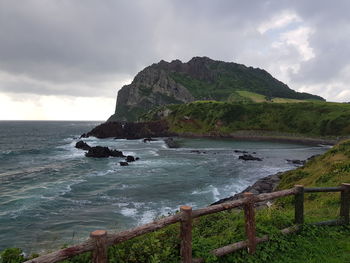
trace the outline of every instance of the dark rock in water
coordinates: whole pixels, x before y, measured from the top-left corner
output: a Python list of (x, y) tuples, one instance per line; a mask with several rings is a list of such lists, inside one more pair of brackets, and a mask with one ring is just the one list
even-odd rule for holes
[(292, 160), (286, 159), (287, 162), (292, 164), (299, 165), (303, 165), (307, 162), (304, 160)]
[(172, 138), (168, 138), (164, 139), (164, 141), (168, 147), (169, 148), (179, 148), (179, 144)]
[(125, 158), (126, 162), (132, 162), (136, 161), (135, 157), (130, 155), (126, 156), (126, 160)]
[(139, 160), (141, 158), (137, 157), (136, 156), (135, 160)]
[[(230, 197), (222, 199), (210, 205), (222, 204), (220, 203), (222, 203), (236, 200), (242, 198), (243, 198), (243, 193), (246, 192), (250, 192), (254, 194), (258, 194), (267, 193), (273, 192), (276, 188), (277, 187), (280, 180), (280, 175), (283, 173), (276, 173), (278, 174), (271, 175), (260, 179), (252, 185), (248, 187), (241, 192)], [(265, 205), (268, 202), (262, 202), (257, 204), (257, 206)]]
[(108, 122), (101, 124), (97, 126), (89, 132), (81, 136), (84, 137), (88, 137), (93, 136), (97, 138), (106, 138), (113, 137), (116, 139), (136, 139), (156, 137), (166, 137), (174, 135), (174, 133), (169, 132), (169, 128), (166, 121), (156, 121), (152, 122), (136, 122), (138, 123), (130, 122)]
[(88, 137), (86, 133), (85, 133), (81, 135), (80, 138), (80, 139), (83, 138), (87, 138)]
[(95, 147), (91, 147), (87, 153), (84, 155), (87, 157), (101, 158), (105, 158), (110, 156), (110, 149), (108, 147), (96, 146)]
[(239, 160), (240, 159), (247, 161), (262, 161), (262, 159), (258, 157), (254, 157), (254, 156), (247, 154), (243, 154), (245, 155), (239, 156)]
[(143, 141), (144, 143), (153, 141), (157, 141), (157, 139), (154, 139), (150, 137), (148, 138), (144, 138)]
[(120, 166), (128, 166), (129, 165), (128, 162), (119, 162)]
[(239, 150), (234, 150), (235, 153), (241, 153), (246, 154), (249, 152), (245, 151)]
[(83, 141), (78, 141), (75, 146), (75, 148), (76, 148), (84, 150), (89, 150), (91, 148), (88, 144)]
[(121, 151), (115, 150), (110, 150), (110, 156), (115, 157), (125, 157), (125, 156)]
[(95, 147), (91, 147), (85, 155), (87, 157), (102, 158), (106, 158), (110, 156), (115, 157), (125, 157), (121, 151), (114, 150), (110, 150), (108, 147), (96, 146)]

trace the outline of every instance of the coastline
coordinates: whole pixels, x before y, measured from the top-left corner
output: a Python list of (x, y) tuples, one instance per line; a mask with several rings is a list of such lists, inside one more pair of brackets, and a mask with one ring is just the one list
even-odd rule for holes
[(239, 131), (227, 134), (216, 132), (205, 133), (201, 134), (189, 132), (181, 133), (177, 133), (178, 137), (193, 138), (201, 138), (224, 139), (246, 140), (259, 141), (281, 142), (298, 143), (312, 145), (316, 145), (320, 144), (325, 145), (332, 145), (332, 146), (336, 144), (340, 141), (347, 138), (343, 137), (330, 138), (326, 137), (310, 137), (306, 136), (282, 133), (272, 132), (242, 131)]
[[(259, 179), (253, 184), (249, 186), (242, 191), (232, 196), (225, 198), (223, 198), (209, 205), (215, 205), (227, 202), (232, 201), (243, 198), (243, 193), (248, 192), (250, 192), (254, 194), (271, 193), (271, 192), (275, 191), (278, 186), (280, 181), (280, 176), (285, 172), (278, 172), (278, 173), (270, 175), (267, 176)], [(257, 206), (267, 205), (267, 202), (256, 203)]]

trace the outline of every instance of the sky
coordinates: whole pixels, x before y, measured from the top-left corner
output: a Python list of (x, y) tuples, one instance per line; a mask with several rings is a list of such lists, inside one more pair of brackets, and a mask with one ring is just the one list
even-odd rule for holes
[(344, 102), (350, 100), (350, 15), (350, 0), (331, 1), (327, 0), (270, 0), (139, 0), (135, 1), (125, 0), (0, 0), (0, 120), (106, 120), (114, 111), (117, 92), (123, 85), (130, 83), (135, 75), (145, 67), (162, 59), (168, 61), (179, 59), (186, 62), (196, 55), (263, 68), (295, 90), (320, 95), (328, 101)]

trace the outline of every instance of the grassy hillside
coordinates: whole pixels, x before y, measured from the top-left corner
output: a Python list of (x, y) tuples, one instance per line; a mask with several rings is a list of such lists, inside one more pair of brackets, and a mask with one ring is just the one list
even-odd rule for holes
[(263, 102), (272, 103), (270, 102), (280, 103), (307, 102), (308, 100), (293, 99), (287, 98), (271, 97), (248, 91), (241, 90), (239, 91), (235, 91), (237, 92), (231, 94), (228, 100), (228, 102), (252, 102), (259, 103)]
[(240, 64), (229, 62), (217, 61), (204, 57), (195, 57), (186, 64), (187, 67), (171, 67), (172, 63), (168, 64), (170, 75), (176, 82), (186, 87), (197, 100), (209, 99), (221, 101), (226, 101), (229, 96), (236, 91), (242, 90), (259, 94), (269, 97), (277, 97), (302, 100), (310, 99), (323, 100), (321, 97), (306, 93), (300, 93), (291, 89), (285, 84), (271, 76), (268, 72), (262, 69), (250, 67)]
[[(278, 230), (292, 225), (294, 213), (293, 198), (287, 197), (276, 202), (272, 207), (257, 210), (257, 229), (258, 237), (267, 234), (272, 235), (272, 241), (258, 245), (257, 254), (249, 255), (243, 250), (221, 258), (216, 258), (210, 255), (207, 251), (244, 239), (244, 224), (242, 211), (238, 210), (227, 211), (199, 218), (194, 220), (193, 241), (193, 251), (194, 257), (206, 257), (208, 262), (238, 262), (263, 263), (271, 262), (298, 263), (302, 262), (311, 263), (325, 262), (338, 263), (350, 262), (350, 226), (324, 227), (305, 225), (300, 232), (286, 236), (279, 235)], [(279, 188), (283, 189), (292, 187), (296, 184), (302, 184), (307, 187), (320, 186), (336, 186), (344, 182), (350, 182), (350, 139), (334, 147), (324, 154), (311, 160), (303, 167), (284, 173)], [(172, 225), (159, 231), (139, 237), (110, 248), (109, 253), (110, 262), (158, 263), (165, 262), (179, 262), (179, 225)], [(307, 193), (305, 197), (305, 221), (309, 223), (336, 218), (339, 213), (339, 193)], [(23, 256), (19, 255), (20, 250), (10, 249), (2, 252), (3, 262), (23, 262)], [(90, 262), (90, 254), (85, 254), (63, 262), (82, 263)]]
[(179, 133), (184, 133), (189, 132), (197, 134), (216, 134), (227, 135), (241, 130), (261, 132), (273, 132), (295, 134), (311, 136), (345, 136), (350, 135), (350, 104), (318, 102), (292, 103), (235, 103), (211, 101), (198, 101), (192, 103), (177, 105), (170, 105), (150, 112), (142, 117), (146, 120), (156, 119), (161, 117), (166, 109), (170, 109), (170, 113), (165, 116), (168, 121), (172, 130)]
[(253, 102), (295, 102), (303, 100), (325, 101), (322, 97), (315, 95), (295, 91), (291, 89), (285, 84), (275, 78), (265, 70), (258, 68), (248, 67), (244, 65), (231, 62), (218, 61), (205, 57), (194, 57), (189, 61), (184, 63), (179, 60), (174, 60), (170, 62), (163, 61), (150, 65), (137, 74), (131, 83), (122, 87), (118, 92), (117, 102), (115, 113), (107, 121), (136, 121), (142, 114), (159, 106), (171, 104), (179, 104), (201, 100), (209, 100), (246, 103)]

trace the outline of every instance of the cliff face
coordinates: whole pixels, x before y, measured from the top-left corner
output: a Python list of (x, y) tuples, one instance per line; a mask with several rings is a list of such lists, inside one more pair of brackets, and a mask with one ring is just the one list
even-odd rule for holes
[(225, 101), (236, 96), (235, 92), (244, 90), (264, 95), (268, 97), (275, 97), (295, 99), (308, 99), (323, 100), (321, 97), (305, 93), (299, 93), (292, 90), (286, 85), (274, 78), (267, 72), (263, 70), (245, 66), (240, 64), (217, 61), (204, 57), (194, 57), (188, 63), (183, 63), (179, 60), (175, 60), (171, 62), (161, 61), (146, 68), (136, 75), (131, 84), (123, 86), (118, 93), (116, 109), (115, 114), (110, 117), (108, 121), (136, 121), (140, 115), (155, 107), (168, 104), (177, 104), (191, 102), (195, 100), (218, 100)]

